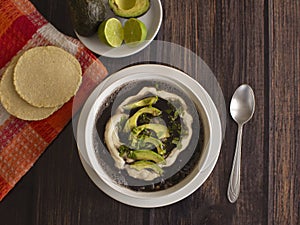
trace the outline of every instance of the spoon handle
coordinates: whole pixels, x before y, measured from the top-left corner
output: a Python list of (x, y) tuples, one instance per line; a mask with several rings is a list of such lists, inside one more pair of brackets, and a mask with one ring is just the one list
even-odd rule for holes
[(231, 203), (234, 203), (237, 199), (239, 195), (240, 189), (240, 174), (241, 154), (242, 134), (243, 129), (243, 125), (238, 125), (238, 129), (236, 147), (235, 152), (232, 169), (229, 181), (228, 189), (227, 194), (228, 198)]

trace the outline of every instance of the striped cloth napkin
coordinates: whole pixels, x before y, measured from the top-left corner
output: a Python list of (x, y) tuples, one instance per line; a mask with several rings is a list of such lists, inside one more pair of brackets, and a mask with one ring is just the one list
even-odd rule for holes
[(28, 0), (0, 0), (0, 79), (5, 69), (8, 65), (11, 59), (19, 52), (37, 46), (53, 45), (60, 47), (74, 55), (79, 61), (82, 67), (83, 75), (82, 84), (76, 96), (76, 104), (73, 104), (73, 98), (68, 102), (58, 111), (46, 119), (39, 121), (35, 121), (29, 122), (18, 119), (8, 114), (0, 103), (0, 202), (31, 167), (51, 142), (55, 139), (72, 117), (72, 106), (74, 111), (79, 108), (95, 86), (101, 82), (107, 74), (107, 70), (99, 60), (77, 40), (64, 35), (57, 30), (48, 22), (42, 16)]

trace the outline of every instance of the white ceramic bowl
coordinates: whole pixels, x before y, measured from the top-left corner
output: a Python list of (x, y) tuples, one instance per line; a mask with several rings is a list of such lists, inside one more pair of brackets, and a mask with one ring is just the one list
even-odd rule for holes
[[(162, 22), (163, 14), (162, 6), (160, 0), (151, 0), (150, 9), (142, 16), (138, 18), (140, 20), (146, 25), (147, 29), (147, 36), (145, 41), (135, 46), (128, 46), (123, 44), (119, 47), (114, 48), (107, 45), (101, 42), (96, 34), (89, 37), (85, 37), (80, 35), (76, 33), (77, 36), (82, 43), (89, 49), (95, 53), (106, 57), (115, 58), (119, 58), (129, 56), (133, 54), (137, 53), (142, 50), (150, 44), (157, 34), (160, 28)], [(127, 19), (116, 17), (110, 9), (107, 2), (108, 15), (107, 18), (115, 17), (119, 19), (123, 25)]]
[[(176, 69), (165, 66), (150, 64), (139, 65), (126, 68), (110, 76), (94, 90), (84, 106), (80, 116), (77, 134), (77, 140), (81, 155), (84, 161), (83, 163), (88, 173), (100, 189), (113, 198), (121, 202), (131, 205), (141, 207), (156, 207), (170, 204), (178, 201), (188, 196), (200, 187), (212, 171), (217, 161), (222, 141), (222, 136), (221, 125), (218, 113), (213, 102), (207, 93), (199, 83), (186, 74)], [(99, 108), (106, 103), (108, 97), (125, 84), (135, 81), (149, 80), (149, 78), (158, 81), (166, 82), (166, 81), (175, 83), (186, 92), (194, 103), (202, 120), (204, 128), (204, 140), (203, 149), (199, 160), (190, 174), (177, 184), (164, 190), (148, 192), (137, 192), (118, 184), (107, 175), (106, 170), (99, 160), (99, 151), (95, 149), (94, 136), (91, 134), (95, 133), (95, 122), (97, 118)], [(88, 169), (86, 165), (91, 165)]]

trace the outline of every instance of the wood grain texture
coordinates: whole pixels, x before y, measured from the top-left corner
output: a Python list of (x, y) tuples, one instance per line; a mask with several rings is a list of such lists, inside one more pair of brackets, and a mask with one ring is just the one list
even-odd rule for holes
[(300, 158), (299, 150), (300, 148), (300, 131), (299, 127), (300, 115), (300, 35), (300, 5), (299, 1), (287, 1), (271, 0), (269, 6), (270, 28), (270, 60), (270, 97), (270, 140), (269, 171), (269, 203), (273, 206), (269, 208), (269, 224), (300, 224), (299, 213), (300, 215), (300, 190), (299, 186), (300, 182), (299, 174), (300, 168), (299, 164)]
[[(202, 187), (189, 198), (173, 206), (152, 212), (154, 220), (152, 224), (166, 224), (165, 216), (168, 215), (168, 224), (220, 224), (220, 220), (227, 224), (266, 224), (268, 209), (266, 180), (268, 170), (266, 158), (268, 158), (268, 149), (264, 150), (264, 117), (266, 109), (264, 105), (265, 98), (265, 81), (264, 72), (265, 68), (264, 49), (265, 36), (264, 29), (264, 2), (242, 1), (211, 1), (207, 2), (197, 1), (182, 1), (178, 3), (174, 1), (163, 1), (163, 5), (166, 12), (165, 20), (162, 28), (163, 32), (158, 35), (160, 39), (172, 41), (188, 48), (195, 52), (210, 66), (222, 88), (228, 106), (235, 88), (242, 83), (249, 83), (254, 89), (258, 103), (253, 120), (245, 126), (242, 157), (242, 178), (241, 194), (237, 203), (233, 205), (229, 204), (226, 195), (229, 176), (235, 146), (237, 126), (228, 115), (227, 131), (218, 163), (212, 174)], [(183, 12), (188, 16), (180, 23), (172, 19)], [(168, 33), (177, 35), (169, 37)]]
[[(78, 156), (76, 144), (73, 135), (72, 124), (68, 125), (32, 168), (0, 204), (0, 212), (1, 224), (46, 225), (92, 225), (96, 224), (115, 225), (119, 224), (126, 225), (196, 225), (284, 224), (299, 225), (300, 204), (299, 200), (300, 192), (299, 167), (300, 124), (299, 111), (300, 99), (299, 84), (300, 50), (299, 29), (300, 14), (299, 1), (290, 0), (286, 1), (275, 0), (255, 1), (250, 0), (240, 1), (233, 0), (221, 1), (217, 0), (205, 1), (188, 0), (184, 1), (170, 0), (162, 0), (164, 15), (162, 26), (156, 39), (172, 42), (187, 48), (199, 55), (213, 71), (223, 92), (227, 108), (234, 90), (242, 83), (248, 83), (253, 87), (256, 97), (256, 111), (252, 120), (244, 128), (242, 152), (241, 191), (237, 204), (229, 204), (226, 193), (235, 147), (237, 126), (227, 114), (227, 129), (218, 162), (208, 180), (195, 192), (184, 200), (169, 206), (152, 209), (142, 209), (124, 205), (107, 196), (96, 187), (84, 171)], [(75, 37), (68, 14), (66, 1), (54, 0), (31, 0), (40, 12), (57, 28), (64, 33)], [(183, 51), (183, 67), (195, 66)], [(168, 49), (157, 49), (157, 54), (168, 54)], [(197, 79), (202, 79), (199, 74), (190, 74)]]

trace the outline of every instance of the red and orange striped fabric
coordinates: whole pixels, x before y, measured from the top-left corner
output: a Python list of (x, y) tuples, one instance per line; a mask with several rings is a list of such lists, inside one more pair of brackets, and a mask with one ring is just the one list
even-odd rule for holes
[(42, 16), (28, 0), (0, 0), (0, 78), (11, 59), (21, 51), (37, 46), (48, 45), (54, 45), (62, 48), (74, 55), (79, 61), (82, 67), (83, 73), (83, 82), (76, 96), (76, 102), (75, 106), (72, 99), (68, 102), (58, 111), (48, 118), (40, 121), (29, 122), (18, 119), (8, 114), (0, 103), (0, 201), (5, 196), (32, 166), (47, 147), (56, 137), (70, 120), (72, 116), (72, 109), (80, 107), (94, 87), (101, 82), (107, 73), (106, 69), (98, 59), (77, 40), (66, 36), (59, 32), (49, 23)]

